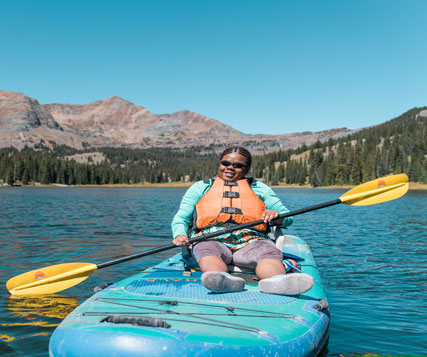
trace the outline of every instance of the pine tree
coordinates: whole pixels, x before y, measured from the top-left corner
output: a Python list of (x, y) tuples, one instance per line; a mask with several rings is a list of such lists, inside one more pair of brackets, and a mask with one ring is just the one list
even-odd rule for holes
[(25, 168), (22, 175), (22, 180), (21, 180), (23, 185), (28, 185), (29, 181), (29, 175), (27, 169)]
[(40, 170), (40, 182), (43, 184), (47, 184), (51, 183), (51, 179), (50, 172), (47, 160), (44, 160), (42, 163)]
[(353, 184), (358, 185), (361, 183), (362, 177), (362, 172), (361, 161), (362, 159), (361, 154), (362, 148), (360, 144), (358, 143), (355, 148), (352, 162), (351, 171), (351, 177)]
[(14, 177), (14, 170), (12, 166), (9, 166), (6, 173), (6, 181), (8, 185), (13, 186), (15, 182)]

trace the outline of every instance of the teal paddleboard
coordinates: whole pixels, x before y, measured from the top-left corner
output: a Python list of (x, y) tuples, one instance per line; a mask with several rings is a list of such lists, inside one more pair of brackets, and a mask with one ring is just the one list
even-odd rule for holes
[(284, 259), (292, 258), (299, 264), (293, 275), (302, 272), (312, 275), (315, 282), (311, 290), (298, 296), (286, 296), (261, 293), (258, 288), (256, 277), (252, 272), (234, 272), (247, 280), (244, 292), (214, 294), (201, 285), (201, 272), (190, 268), (180, 253), (155, 266), (103, 289), (84, 302), (65, 318), (52, 335), (49, 347), (50, 356), (247, 356), (315, 356), (325, 351), (328, 338), (329, 312), (326, 297), (314, 259), (306, 243), (298, 237), (281, 235), (276, 243), (284, 253)]

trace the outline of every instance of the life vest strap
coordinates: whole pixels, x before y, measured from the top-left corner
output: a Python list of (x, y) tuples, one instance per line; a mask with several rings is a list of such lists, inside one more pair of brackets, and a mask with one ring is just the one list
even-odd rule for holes
[(227, 186), (238, 186), (238, 183), (237, 182), (229, 181), (224, 181), (224, 185)]
[(238, 198), (240, 197), (240, 193), (238, 192), (227, 191), (223, 192), (223, 197), (230, 198)]
[(238, 208), (232, 207), (223, 207), (220, 212), (222, 213), (231, 214), (243, 214), (242, 210)]

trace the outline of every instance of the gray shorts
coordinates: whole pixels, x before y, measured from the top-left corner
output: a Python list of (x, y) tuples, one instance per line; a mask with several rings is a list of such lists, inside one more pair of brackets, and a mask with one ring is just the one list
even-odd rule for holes
[(237, 266), (248, 268), (255, 269), (259, 261), (263, 259), (273, 259), (283, 261), (283, 254), (275, 245), (272, 241), (266, 240), (259, 240), (252, 242), (245, 246), (235, 251), (230, 250), (227, 246), (220, 242), (215, 240), (201, 241), (193, 246), (193, 255), (199, 264), (200, 259), (207, 256), (216, 256), (223, 260), (226, 265), (233, 264)]

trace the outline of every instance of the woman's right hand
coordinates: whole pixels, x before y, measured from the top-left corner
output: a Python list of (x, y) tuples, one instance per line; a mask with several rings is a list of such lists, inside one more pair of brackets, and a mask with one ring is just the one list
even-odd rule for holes
[(185, 246), (189, 244), (189, 239), (186, 235), (182, 234), (176, 236), (174, 240), (172, 241), (173, 243), (174, 244), (178, 246)]

